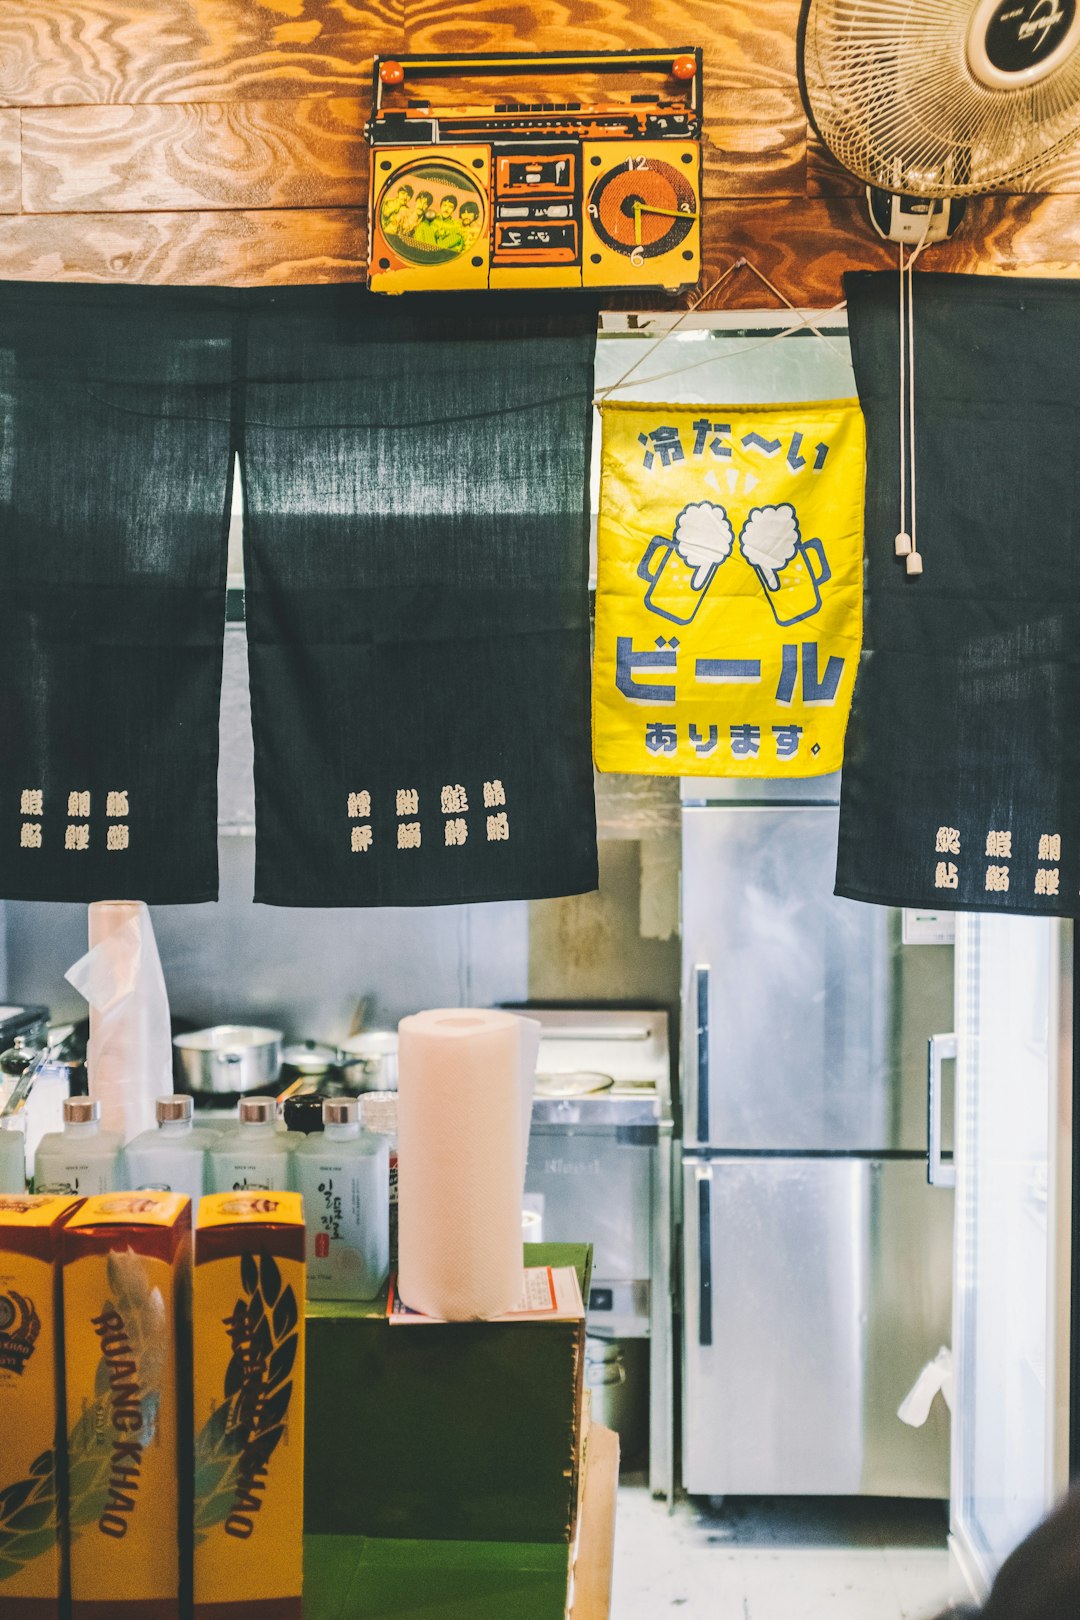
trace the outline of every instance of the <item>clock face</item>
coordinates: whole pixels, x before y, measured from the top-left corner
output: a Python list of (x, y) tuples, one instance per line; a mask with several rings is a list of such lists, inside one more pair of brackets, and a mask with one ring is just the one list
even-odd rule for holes
[(639, 261), (663, 255), (679, 245), (687, 236), (697, 216), (697, 198), (688, 177), (666, 161), (645, 156), (630, 158), (601, 175), (589, 191), (588, 210), (595, 232), (610, 249)]

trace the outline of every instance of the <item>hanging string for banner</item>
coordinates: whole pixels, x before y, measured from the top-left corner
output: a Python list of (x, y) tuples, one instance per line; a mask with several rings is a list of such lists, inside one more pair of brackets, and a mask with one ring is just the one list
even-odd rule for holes
[[(600, 404), (613, 393), (621, 389), (655, 351), (672, 336), (689, 316), (700, 309), (706, 300), (733, 275), (743, 269), (749, 270), (783, 304), (797, 317), (794, 324), (757, 343), (729, 353), (725, 358), (753, 352), (783, 338), (803, 330), (809, 330), (820, 339), (842, 360), (847, 362), (847, 357), (816, 323), (799, 311), (789, 298), (755, 265), (744, 257), (740, 257), (710, 283), (699, 296), (678, 317), (615, 382), (595, 391), (595, 401)], [(663, 372), (636, 379), (640, 387), (706, 364), (715, 363), (717, 356), (709, 356), (699, 361)], [(846, 302), (842, 300), (828, 310), (830, 314), (842, 312), (846, 307)]]

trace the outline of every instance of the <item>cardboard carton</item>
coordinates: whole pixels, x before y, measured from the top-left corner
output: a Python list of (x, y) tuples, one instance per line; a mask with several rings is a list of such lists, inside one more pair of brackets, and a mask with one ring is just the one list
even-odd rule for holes
[(180, 1620), (182, 1595), (181, 1530), (190, 1482), (179, 1448), (188, 1431), (183, 1393), (186, 1382), (178, 1339), (184, 1336), (190, 1273), (190, 1202), (174, 1192), (142, 1191), (99, 1195), (85, 1201), (63, 1230), (63, 1254), (72, 1620)]
[[(585, 1339), (585, 1318), (552, 1321), (439, 1323), (407, 1328), (390, 1324), (385, 1297), (381, 1301), (308, 1302), (307, 1525), (308, 1534), (555, 1545), (565, 1552), (576, 1522)], [(585, 1245), (526, 1246), (526, 1265), (575, 1266), (583, 1298), (587, 1298), (592, 1251)], [(363, 1457), (378, 1458), (377, 1466), (358, 1466)]]
[(194, 1504), (194, 1620), (298, 1620), (302, 1613), (304, 1449), (305, 1234), (301, 1196), (290, 1192), (234, 1192), (202, 1198), (196, 1231), (193, 1300), (195, 1481)]
[(59, 1507), (64, 1434), (60, 1244), (62, 1225), (78, 1207), (79, 1199), (68, 1196), (0, 1195), (0, 1620), (59, 1620), (65, 1584), (63, 1529)]

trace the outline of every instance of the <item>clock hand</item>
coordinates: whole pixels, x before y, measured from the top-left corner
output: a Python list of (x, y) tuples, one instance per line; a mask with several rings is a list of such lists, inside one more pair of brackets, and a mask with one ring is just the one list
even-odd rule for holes
[(647, 213), (666, 217), (694, 219), (696, 215), (681, 209), (674, 210), (654, 207), (635, 200), (633, 206), (635, 245), (641, 245), (641, 217), (643, 213)]

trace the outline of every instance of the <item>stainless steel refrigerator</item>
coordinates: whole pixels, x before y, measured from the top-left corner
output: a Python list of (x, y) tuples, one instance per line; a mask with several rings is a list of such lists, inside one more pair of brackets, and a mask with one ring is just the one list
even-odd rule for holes
[(948, 1496), (949, 1423), (939, 1396), (921, 1429), (900, 1422), (896, 1410), (922, 1370), (950, 1340), (953, 1197), (927, 1181), (927, 1041), (952, 1025), (952, 949), (943, 944), (902, 944), (901, 913), (834, 898), (838, 777), (797, 783), (685, 780), (682, 813), (682, 921), (684, 996), (682, 1030), (683, 1484), (690, 1493)]

